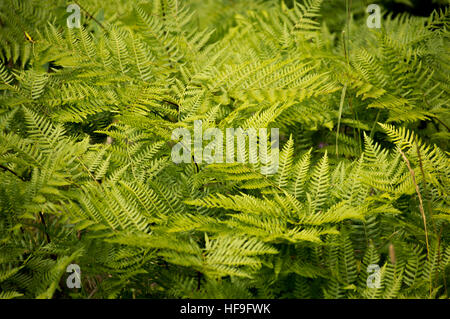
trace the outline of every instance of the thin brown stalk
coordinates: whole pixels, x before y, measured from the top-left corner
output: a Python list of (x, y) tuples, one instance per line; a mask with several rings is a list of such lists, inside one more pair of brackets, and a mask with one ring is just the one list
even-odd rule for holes
[(51, 240), (49, 234), (48, 235), (46, 223), (42, 212), (39, 212), (39, 214), (41, 221), (42, 226), (43, 224), (44, 233), (46, 237), (47, 243), (51, 243)]
[(424, 211), (422, 198), (418, 184), (416, 182), (415, 178), (415, 174), (412, 168), (411, 167), (410, 163), (403, 151), (402, 151), (400, 147), (398, 149), (404, 160), (405, 161), (409, 171), (412, 178), (413, 184), (415, 185), (415, 189), (419, 199), (419, 209), (423, 219), (425, 235), (426, 239), (427, 257), (428, 259), (429, 255), (429, 246), (428, 235), (426, 217)]
[(83, 7), (76, 1), (73, 1), (94, 21), (104, 30), (106, 30), (104, 26), (94, 17)]
[[(416, 147), (418, 157), (419, 161), (419, 165), (423, 179), (424, 185), (425, 194), (425, 198), (427, 198), (429, 194), (428, 191), (427, 187), (427, 183), (425, 173), (424, 171), (422, 159), (419, 146), (418, 144), (416, 135), (414, 135), (414, 139)], [(430, 200), (427, 200), (427, 205), (428, 213), (431, 218), (432, 223), (435, 234), (436, 232), (436, 226), (434, 220), (432, 216), (432, 209), (430, 204)]]

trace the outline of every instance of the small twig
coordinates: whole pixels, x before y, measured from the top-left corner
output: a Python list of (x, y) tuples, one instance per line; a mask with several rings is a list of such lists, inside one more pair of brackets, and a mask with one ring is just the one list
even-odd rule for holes
[(89, 299), (97, 292), (98, 288), (98, 284), (97, 284), (94, 289), (89, 293), (91, 294), (89, 294), (87, 299)]
[(393, 244), (391, 243), (390, 242), (389, 249), (389, 255), (391, 263), (394, 265), (396, 264), (396, 257), (395, 248)]
[(176, 103), (170, 101), (166, 99), (163, 99), (162, 101), (172, 105), (176, 107), (178, 111), (179, 108), (179, 105)]
[(390, 241), (390, 240), (395, 234), (399, 233), (399, 230), (398, 230), (394, 232), (382, 243), (382, 244), (377, 247), (376, 246), (376, 250), (378, 250), (386, 244), (386, 243)]
[(43, 212), (39, 212), (39, 217), (40, 215), (41, 222), (44, 228), (44, 232), (46, 236), (47, 242), (50, 243), (51, 243), (51, 240), (49, 235), (47, 231), (47, 228), (44, 217), (42, 213)]
[[(442, 121), (436, 116), (431, 116), (433, 117), (431, 118), (436, 120), (441, 124), (449, 131), (450, 131), (450, 128)], [(431, 107), (426, 98), (425, 94), (423, 94), (423, 99), (425, 103), (428, 107)]]
[(99, 25), (102, 29), (106, 31), (105, 27), (95, 18), (83, 7), (76, 1), (74, 0), (75, 4), (77, 4), (87, 15)]
[(82, 160), (77, 156), (76, 159), (77, 157), (77, 159), (86, 171), (88, 174), (92, 179), (92, 180), (96, 182), (98, 186), (100, 186), (101, 189), (101, 183), (96, 179), (95, 178), (90, 171), (86, 166)]
[(5, 171), (9, 172), (19, 178), (23, 181), (27, 181), (28, 180), (23, 177), (19, 175), (15, 172), (10, 169), (9, 168), (2, 165), (0, 165), (0, 169), (1, 168)]
[(195, 162), (195, 157), (193, 156), (190, 157), (192, 158), (194, 165), (195, 163), (196, 173), (199, 173), (199, 167), (196, 161)]
[[(426, 177), (424, 171), (421, 155), (419, 146), (418, 144), (416, 135), (414, 135), (414, 139), (416, 147), (416, 149), (419, 161), (419, 166), (421, 170), (421, 173), (423, 177), (424, 186), (425, 194), (426, 199), (429, 195), (427, 185)], [(428, 199), (427, 202), (427, 206), (429, 215), (431, 218), (434, 231), (435, 233), (436, 231), (436, 227), (432, 214), (432, 209), (430, 205), (430, 199)]]
[(449, 131), (450, 131), (450, 128), (441, 120), (437, 117), (431, 117), (436, 120), (441, 124)]
[(419, 209), (423, 219), (425, 233), (426, 241), (427, 254), (427, 258), (429, 258), (429, 250), (428, 233), (427, 228), (426, 217), (424, 211), (422, 198), (418, 184), (416, 182), (415, 178), (415, 174), (411, 167), (410, 163), (403, 151), (402, 151), (400, 147), (398, 149), (404, 160), (405, 161), (409, 171), (412, 178), (413, 184), (415, 185), (415, 189), (419, 199)]
[(345, 84), (342, 91), (341, 96), (339, 108), (339, 114), (337, 126), (336, 135), (336, 154), (337, 158), (339, 158), (338, 149), (338, 140), (340, 127), (342, 114), (345, 98), (347, 86), (347, 84)]

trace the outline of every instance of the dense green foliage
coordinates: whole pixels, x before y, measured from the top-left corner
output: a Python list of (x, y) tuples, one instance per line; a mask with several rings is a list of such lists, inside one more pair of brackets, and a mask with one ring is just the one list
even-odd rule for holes
[[(82, 28), (67, 28), (67, 1), (33, 0), (3, 0), (0, 9), (0, 298), (447, 298), (450, 275), (450, 223), (449, 112), (449, 8), (433, 12), (428, 18), (384, 13), (381, 30), (367, 28), (366, 1), (293, 1), (141, 0), (82, 0)], [(180, 126), (192, 129), (194, 120), (203, 120), (203, 127), (280, 128), (280, 165), (276, 175), (262, 175), (258, 164), (174, 163), (171, 159), (172, 131)], [(81, 267), (82, 289), (66, 288), (67, 266), (74, 263)], [(367, 268), (371, 263), (381, 266), (381, 287), (367, 288)]]

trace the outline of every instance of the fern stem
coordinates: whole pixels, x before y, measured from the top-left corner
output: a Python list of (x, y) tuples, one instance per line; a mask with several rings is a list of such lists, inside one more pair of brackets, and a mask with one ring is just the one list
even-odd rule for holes
[(346, 93), (347, 85), (348, 84), (345, 84), (342, 91), (339, 109), (338, 121), (336, 135), (336, 154), (337, 158), (339, 158), (338, 149), (338, 141), (340, 126), (342, 113), (343, 107), (344, 102)]
[(6, 167), (2, 165), (0, 165), (0, 169), (1, 168), (5, 171), (9, 172), (17, 177), (23, 181), (27, 181), (27, 179), (19, 175), (15, 172), (7, 167)]
[(45, 220), (43, 215), (42, 212), (39, 212), (39, 214), (41, 221), (42, 224), (44, 229), (44, 233), (46, 237), (47, 243), (51, 243), (51, 240), (49, 235), (47, 231), (47, 228)]
[(426, 239), (427, 257), (428, 259), (429, 257), (429, 246), (428, 235), (426, 217), (424, 211), (422, 198), (418, 184), (416, 182), (415, 178), (415, 174), (411, 167), (410, 163), (403, 151), (402, 151), (400, 147), (398, 149), (401, 155), (406, 163), (407, 166), (409, 171), (412, 178), (413, 183), (415, 186), (416, 192), (418, 196), (419, 200), (419, 209), (423, 219), (425, 235)]
[(450, 130), (450, 128), (441, 120), (437, 117), (435, 117), (437, 116), (433, 117), (433, 119), (437, 120), (440, 124), (444, 126), (449, 132)]
[(429, 215), (431, 218), (432, 223), (434, 232), (436, 233), (436, 226), (433, 218), (432, 217), (432, 209), (430, 205), (430, 201), (428, 197), (429, 195), (426, 178), (424, 171), (422, 159), (416, 135), (414, 135), (414, 142), (415, 140), (416, 149), (419, 161), (419, 165), (423, 179), (424, 185), (425, 197), (427, 200), (427, 206)]
[(94, 17), (83, 7), (76, 1), (74, 0), (74, 3), (78, 5), (89, 17), (99, 25), (102, 29), (106, 31), (105, 27)]
[(371, 130), (370, 137), (372, 139), (374, 135), (375, 131), (376, 124), (378, 123), (379, 116), (381, 112), (381, 108), (377, 113), (376, 118), (373, 125)]

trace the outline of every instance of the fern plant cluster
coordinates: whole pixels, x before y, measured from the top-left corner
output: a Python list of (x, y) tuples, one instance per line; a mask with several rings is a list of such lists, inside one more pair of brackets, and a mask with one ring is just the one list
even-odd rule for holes
[[(66, 7), (72, 2), (41, 0), (3, 0), (0, 9), (0, 298), (447, 298), (450, 279), (450, 223), (449, 114), (449, 7), (422, 18), (382, 11), (381, 29), (367, 28), (366, 1), (307, 0), (287, 3), (281, 1), (151, 0), (76, 1), (81, 8), (81, 28), (68, 28)], [(261, 163), (175, 163), (171, 160), (172, 132), (179, 127), (193, 130), (193, 123), (200, 119), (206, 128), (280, 128), (279, 170), (273, 175), (261, 174)], [(77, 263), (81, 270), (81, 289), (66, 286), (68, 265)], [(369, 265), (379, 265), (379, 286), (368, 286)]]

